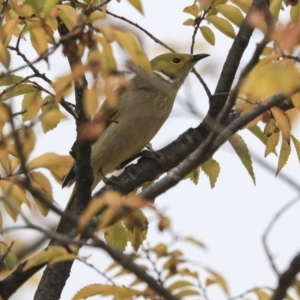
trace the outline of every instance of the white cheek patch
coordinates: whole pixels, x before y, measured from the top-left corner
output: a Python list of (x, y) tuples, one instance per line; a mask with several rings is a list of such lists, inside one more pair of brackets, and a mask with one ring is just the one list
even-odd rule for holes
[(155, 71), (152, 72), (155, 73), (159, 75), (160, 77), (166, 81), (171, 82), (169, 83), (173, 83), (175, 81), (167, 75), (163, 73), (160, 71), (155, 70)]

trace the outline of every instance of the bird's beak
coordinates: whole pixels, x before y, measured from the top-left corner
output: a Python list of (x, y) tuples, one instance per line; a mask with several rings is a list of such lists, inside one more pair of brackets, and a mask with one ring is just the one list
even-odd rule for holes
[(209, 56), (211, 55), (207, 54), (196, 54), (198, 55), (193, 55), (192, 59), (189, 61), (195, 61), (196, 62)]

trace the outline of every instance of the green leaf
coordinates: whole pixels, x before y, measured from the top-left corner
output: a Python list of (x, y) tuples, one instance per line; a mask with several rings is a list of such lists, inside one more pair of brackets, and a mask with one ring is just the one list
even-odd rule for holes
[(231, 0), (231, 2), (240, 8), (243, 12), (247, 14), (252, 3), (252, 0)]
[(214, 46), (215, 44), (215, 36), (212, 30), (207, 26), (202, 26), (198, 29), (200, 29), (202, 35), (206, 41), (210, 44)]
[(199, 12), (198, 6), (195, 4), (193, 4), (193, 5), (185, 7), (183, 11), (184, 12), (189, 14), (195, 17), (197, 17)]
[(212, 15), (207, 18), (210, 23), (212, 23), (212, 25), (224, 34), (229, 37), (234, 39), (236, 35), (233, 27), (226, 19), (216, 16)]
[(240, 10), (236, 7), (228, 4), (222, 4), (217, 6), (214, 8), (230, 21), (237, 26), (240, 27), (244, 19), (244, 17)]
[(121, 251), (124, 251), (126, 247), (128, 240), (128, 238), (127, 233), (125, 228), (120, 221), (111, 226), (105, 228), (104, 231), (104, 236), (107, 243), (111, 246)]
[(60, 0), (45, 0), (45, 2), (43, 8), (43, 12), (45, 16), (48, 16), (51, 11), (59, 1)]
[(72, 7), (68, 5), (64, 4), (65, 5), (56, 5), (56, 7), (58, 10), (58, 16), (70, 31), (74, 28), (77, 23), (78, 14), (76, 10)]
[(258, 125), (255, 125), (247, 129), (254, 135), (265, 145), (267, 144), (268, 139), (267, 137)]
[(18, 262), (18, 260), (15, 254), (9, 247), (6, 243), (0, 241), (0, 254), (1, 262), (4, 263), (4, 264), (8, 270), (12, 270), (17, 266)]
[(282, 6), (282, 2), (284, 1), (281, 0), (272, 0), (270, 6), (270, 8), (269, 8), (275, 22), (276, 21), (278, 20), (279, 13)]
[(190, 18), (186, 20), (183, 24), (183, 25), (188, 26), (192, 26), (193, 28), (195, 24), (194, 19)]
[(290, 155), (291, 150), (290, 143), (284, 138), (282, 138), (281, 150), (280, 151), (278, 163), (276, 174), (276, 177), (280, 171), (287, 162)]
[(215, 159), (211, 158), (201, 165), (201, 168), (204, 172), (209, 178), (211, 187), (212, 188), (214, 187), (220, 172), (220, 166), (218, 162)]
[(9, 74), (5, 74), (4, 76), (4, 74), (0, 76), (0, 86), (6, 86), (14, 84), (22, 80), (24, 78), (22, 77), (17, 75)]
[(198, 184), (200, 175), (201, 168), (199, 167), (195, 169), (185, 176), (184, 179), (189, 179), (196, 185)]
[(34, 85), (26, 84), (20, 84), (11, 88), (10, 87), (0, 93), (0, 101), (4, 101), (11, 98), (21, 95), (37, 91), (36, 87), (32, 86)]
[(237, 134), (234, 134), (229, 140), (229, 142), (242, 162), (247, 171), (251, 177), (255, 185), (255, 176), (253, 170), (251, 157), (247, 146), (242, 137)]

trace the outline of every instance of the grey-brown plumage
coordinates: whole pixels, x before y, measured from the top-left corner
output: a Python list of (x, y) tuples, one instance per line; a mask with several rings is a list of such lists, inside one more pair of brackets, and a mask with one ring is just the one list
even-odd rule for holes
[[(194, 55), (174, 53), (169, 53), (158, 56), (151, 61), (151, 66), (155, 76), (151, 76), (141, 69), (131, 80), (133, 89), (124, 91), (118, 96), (118, 103), (116, 108), (108, 108), (108, 103), (104, 102), (100, 109), (99, 113), (104, 114), (105, 118), (116, 121), (111, 123), (99, 138), (92, 146), (91, 163), (94, 174), (94, 181), (92, 189), (102, 180), (102, 176), (112, 172), (121, 164), (138, 154), (151, 140), (156, 134), (169, 116), (178, 91), (187, 76), (197, 61), (208, 56), (207, 54)], [(72, 168), (63, 183), (64, 187), (72, 178), (75, 174)], [(69, 209), (74, 199), (74, 190), (66, 208)]]

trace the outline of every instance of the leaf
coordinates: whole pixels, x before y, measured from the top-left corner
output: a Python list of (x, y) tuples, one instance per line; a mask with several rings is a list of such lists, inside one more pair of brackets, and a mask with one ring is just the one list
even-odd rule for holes
[(143, 9), (142, 5), (141, 0), (128, 0), (129, 3), (135, 8), (143, 15), (144, 13), (143, 14)]
[(78, 15), (77, 11), (72, 7), (68, 5), (64, 4), (65, 5), (56, 5), (56, 7), (58, 10), (58, 16), (66, 26), (70, 32), (73, 28), (74, 28), (77, 23)]
[(31, 6), (22, 4), (17, 4), (12, 1), (10, 1), (10, 6), (13, 11), (18, 15), (21, 17), (30, 17), (32, 16), (34, 12)]
[(156, 254), (158, 258), (167, 256), (168, 255), (167, 246), (165, 244), (161, 243), (160, 243), (153, 248), (150, 250)]
[(265, 153), (265, 157), (271, 153), (271, 152), (276, 153), (276, 150), (275, 150), (279, 142), (279, 131), (275, 131), (269, 136), (268, 141), (266, 145)]
[[(32, 182), (36, 188), (40, 190), (49, 200), (51, 202), (53, 202), (52, 188), (51, 184), (49, 180), (45, 175), (40, 172), (33, 171), (29, 173), (32, 179)], [(39, 210), (43, 216), (47, 216), (47, 215), (49, 211), (49, 206), (41, 201), (36, 197), (34, 197), (34, 199), (37, 205)]]
[[(4, 101), (11, 98), (21, 95), (37, 91), (36, 87), (32, 86), (34, 85), (26, 84), (21, 84), (11, 87), (8, 88), (0, 93), (0, 101)], [(1, 48), (1, 44), (0, 46)]]
[(88, 116), (93, 116), (97, 113), (99, 105), (98, 95), (99, 93), (97, 90), (97, 85), (96, 87), (95, 83), (91, 89), (86, 88), (84, 91), (83, 103), (85, 114)]
[(199, 181), (200, 173), (201, 168), (199, 167), (195, 169), (185, 176), (184, 179), (189, 179), (196, 185), (197, 185)]
[(231, 24), (225, 19), (217, 16), (212, 15), (207, 18), (210, 23), (220, 31), (227, 36), (234, 39), (235, 37), (235, 32)]
[(55, 179), (61, 182), (64, 177), (68, 172), (74, 160), (71, 156), (64, 156), (53, 153), (47, 153), (33, 159), (27, 164), (27, 168), (28, 170), (32, 170), (38, 168), (45, 168), (49, 170), (51, 172)]
[(23, 271), (25, 271), (42, 264), (54, 262), (54, 260), (59, 258), (59, 257), (71, 254), (73, 257), (73, 261), (76, 257), (76, 255), (68, 252), (67, 248), (66, 248), (62, 246), (48, 246), (48, 248), (42, 251), (41, 251), (29, 259), (23, 268)]
[(275, 21), (279, 20), (278, 19), (279, 13), (282, 6), (282, 0), (272, 0), (270, 4), (270, 8), (269, 8), (271, 13), (274, 20)]
[(182, 298), (180, 297), (194, 296), (198, 296), (200, 295), (199, 291), (190, 289), (187, 289), (180, 291), (174, 295), (177, 295), (175, 296)]
[(117, 299), (131, 299), (135, 296), (145, 295), (144, 294), (144, 292), (114, 285), (95, 284), (91, 284), (87, 286), (86, 286), (79, 291), (73, 296), (72, 300), (79, 300), (83, 299), (97, 295), (101, 295), (105, 296), (110, 295), (114, 295), (116, 300)]
[(228, 140), (231, 145), (242, 162), (247, 171), (251, 177), (255, 185), (255, 176), (253, 170), (251, 156), (250, 156), (248, 148), (242, 137), (237, 134), (235, 134)]
[(244, 19), (244, 17), (240, 10), (236, 7), (228, 4), (222, 4), (217, 6), (214, 8), (230, 21), (237, 26), (240, 27)]
[(20, 21), (18, 18), (14, 18), (16, 19), (7, 20), (5, 24), (0, 28), (0, 36), (2, 39), (3, 46), (6, 47), (8, 46), (11, 40), (12, 36)]
[[(18, 263), (18, 261), (17, 257), (7, 244), (1, 241), (0, 242), (0, 254), (1, 264), (5, 263), (4, 264), (8, 270), (12, 270), (17, 267)], [(2, 268), (4, 266), (1, 266), (1, 270)]]
[(298, 139), (292, 135), (291, 137), (296, 151), (299, 162), (300, 164), (300, 143)]
[(11, 74), (7, 74), (3, 75), (3, 73), (0, 77), (0, 86), (5, 86), (14, 84), (24, 79), (23, 77), (17, 75)]
[(208, 278), (206, 282), (206, 286), (208, 286), (212, 284), (218, 284), (223, 290), (226, 294), (227, 295), (229, 295), (229, 290), (227, 284), (225, 280), (221, 275), (210, 269), (206, 270), (213, 276), (212, 278)]
[(67, 118), (65, 114), (64, 114), (58, 109), (51, 109), (53, 110), (49, 110), (42, 115), (40, 119), (41, 119), (41, 123), (44, 133), (48, 132), (48, 131), (52, 130), (57, 127), (61, 120), (63, 120)]
[(10, 181), (6, 180), (0, 180), (0, 188), (2, 189), (3, 197), (5, 197), (9, 203), (4, 202), (4, 207), (6, 211), (15, 222), (16, 222), (19, 211), (22, 204), (24, 203), (29, 207), (31, 206), (30, 205), (25, 193), (24, 189), (23, 189)]
[(197, 17), (199, 12), (198, 6), (194, 3), (193, 5), (185, 7), (183, 10), (183, 12), (187, 13), (195, 17)]
[(30, 37), (32, 45), (35, 50), (39, 56), (44, 57), (45, 60), (48, 61), (47, 57), (48, 53), (48, 40), (47, 38), (48, 36), (43, 27), (36, 27), (30, 30)]
[(55, 6), (59, 1), (60, 0), (45, 0), (43, 7), (43, 13), (45, 17), (47, 17)]
[(208, 177), (209, 177), (211, 188), (214, 188), (216, 182), (220, 172), (220, 166), (218, 162), (215, 159), (211, 158), (201, 165), (201, 168)]
[(253, 290), (253, 294), (254, 293), (256, 294), (259, 300), (270, 300), (270, 297), (266, 292), (259, 288), (253, 288), (252, 292)]
[(125, 228), (120, 221), (119, 222), (115, 224), (104, 229), (104, 236), (107, 243), (108, 244), (113, 247), (121, 251), (124, 251), (126, 247), (128, 241), (126, 229)]
[[(0, 42), (0, 61), (6, 69), (8, 69), (10, 64), (10, 54), (7, 48), (2, 44), (1, 39)], [(1, 97), (0, 95), (0, 100), (2, 100)]]
[(291, 96), (291, 99), (292, 103), (297, 110), (300, 111), (300, 94), (299, 92), (294, 94)]
[(27, 111), (23, 114), (22, 115), (22, 121), (24, 122), (29, 120), (33, 120), (36, 115), (41, 107), (42, 104), (41, 91), (34, 91), (36, 92), (32, 92), (25, 95), (22, 102), (22, 110)]
[(199, 247), (203, 250), (206, 250), (207, 249), (205, 245), (201, 242), (194, 238), (190, 236), (188, 236), (184, 238), (184, 241), (186, 241), (195, 245)]
[(148, 220), (141, 209), (137, 209), (136, 211), (132, 213), (129, 217), (122, 221), (127, 231), (127, 234), (128, 240), (136, 252), (138, 250), (145, 240), (147, 236), (148, 228)]
[(177, 289), (182, 288), (189, 286), (193, 286), (194, 285), (190, 282), (185, 280), (181, 280), (177, 281), (173, 283), (169, 286), (167, 287), (168, 289), (169, 290), (173, 292), (173, 291)]
[(297, 22), (299, 21), (300, 13), (300, 4), (299, 1), (296, 5), (291, 7), (290, 12), (291, 21)]
[(254, 126), (248, 128), (249, 131), (255, 136), (265, 145), (267, 144), (268, 138), (261, 129), (258, 125), (254, 125)]
[(214, 46), (215, 44), (215, 36), (212, 30), (207, 26), (202, 26), (198, 29), (200, 29), (202, 35), (206, 41), (210, 44)]
[(290, 143), (284, 138), (282, 138), (282, 141), (281, 148), (279, 156), (277, 169), (276, 173), (276, 177), (280, 171), (287, 162), (290, 155), (291, 150)]
[(289, 116), (283, 111), (280, 108), (276, 107), (272, 107), (271, 110), (273, 116), (277, 124), (277, 125), (281, 132), (284, 138), (288, 141), (290, 140), (291, 134), (291, 124)]
[(182, 23), (184, 24), (182, 25), (189, 26), (193, 26), (194, 28), (195, 23), (194, 19), (188, 18), (190, 19), (188, 19)]
[(158, 224), (158, 227), (159, 231), (162, 231), (167, 228), (171, 228), (170, 227), (171, 222), (170, 219), (164, 216), (162, 216), (161, 215), (160, 220)]
[(252, 3), (252, 0), (231, 0), (231, 2), (240, 8), (243, 12), (247, 14), (249, 10)]

